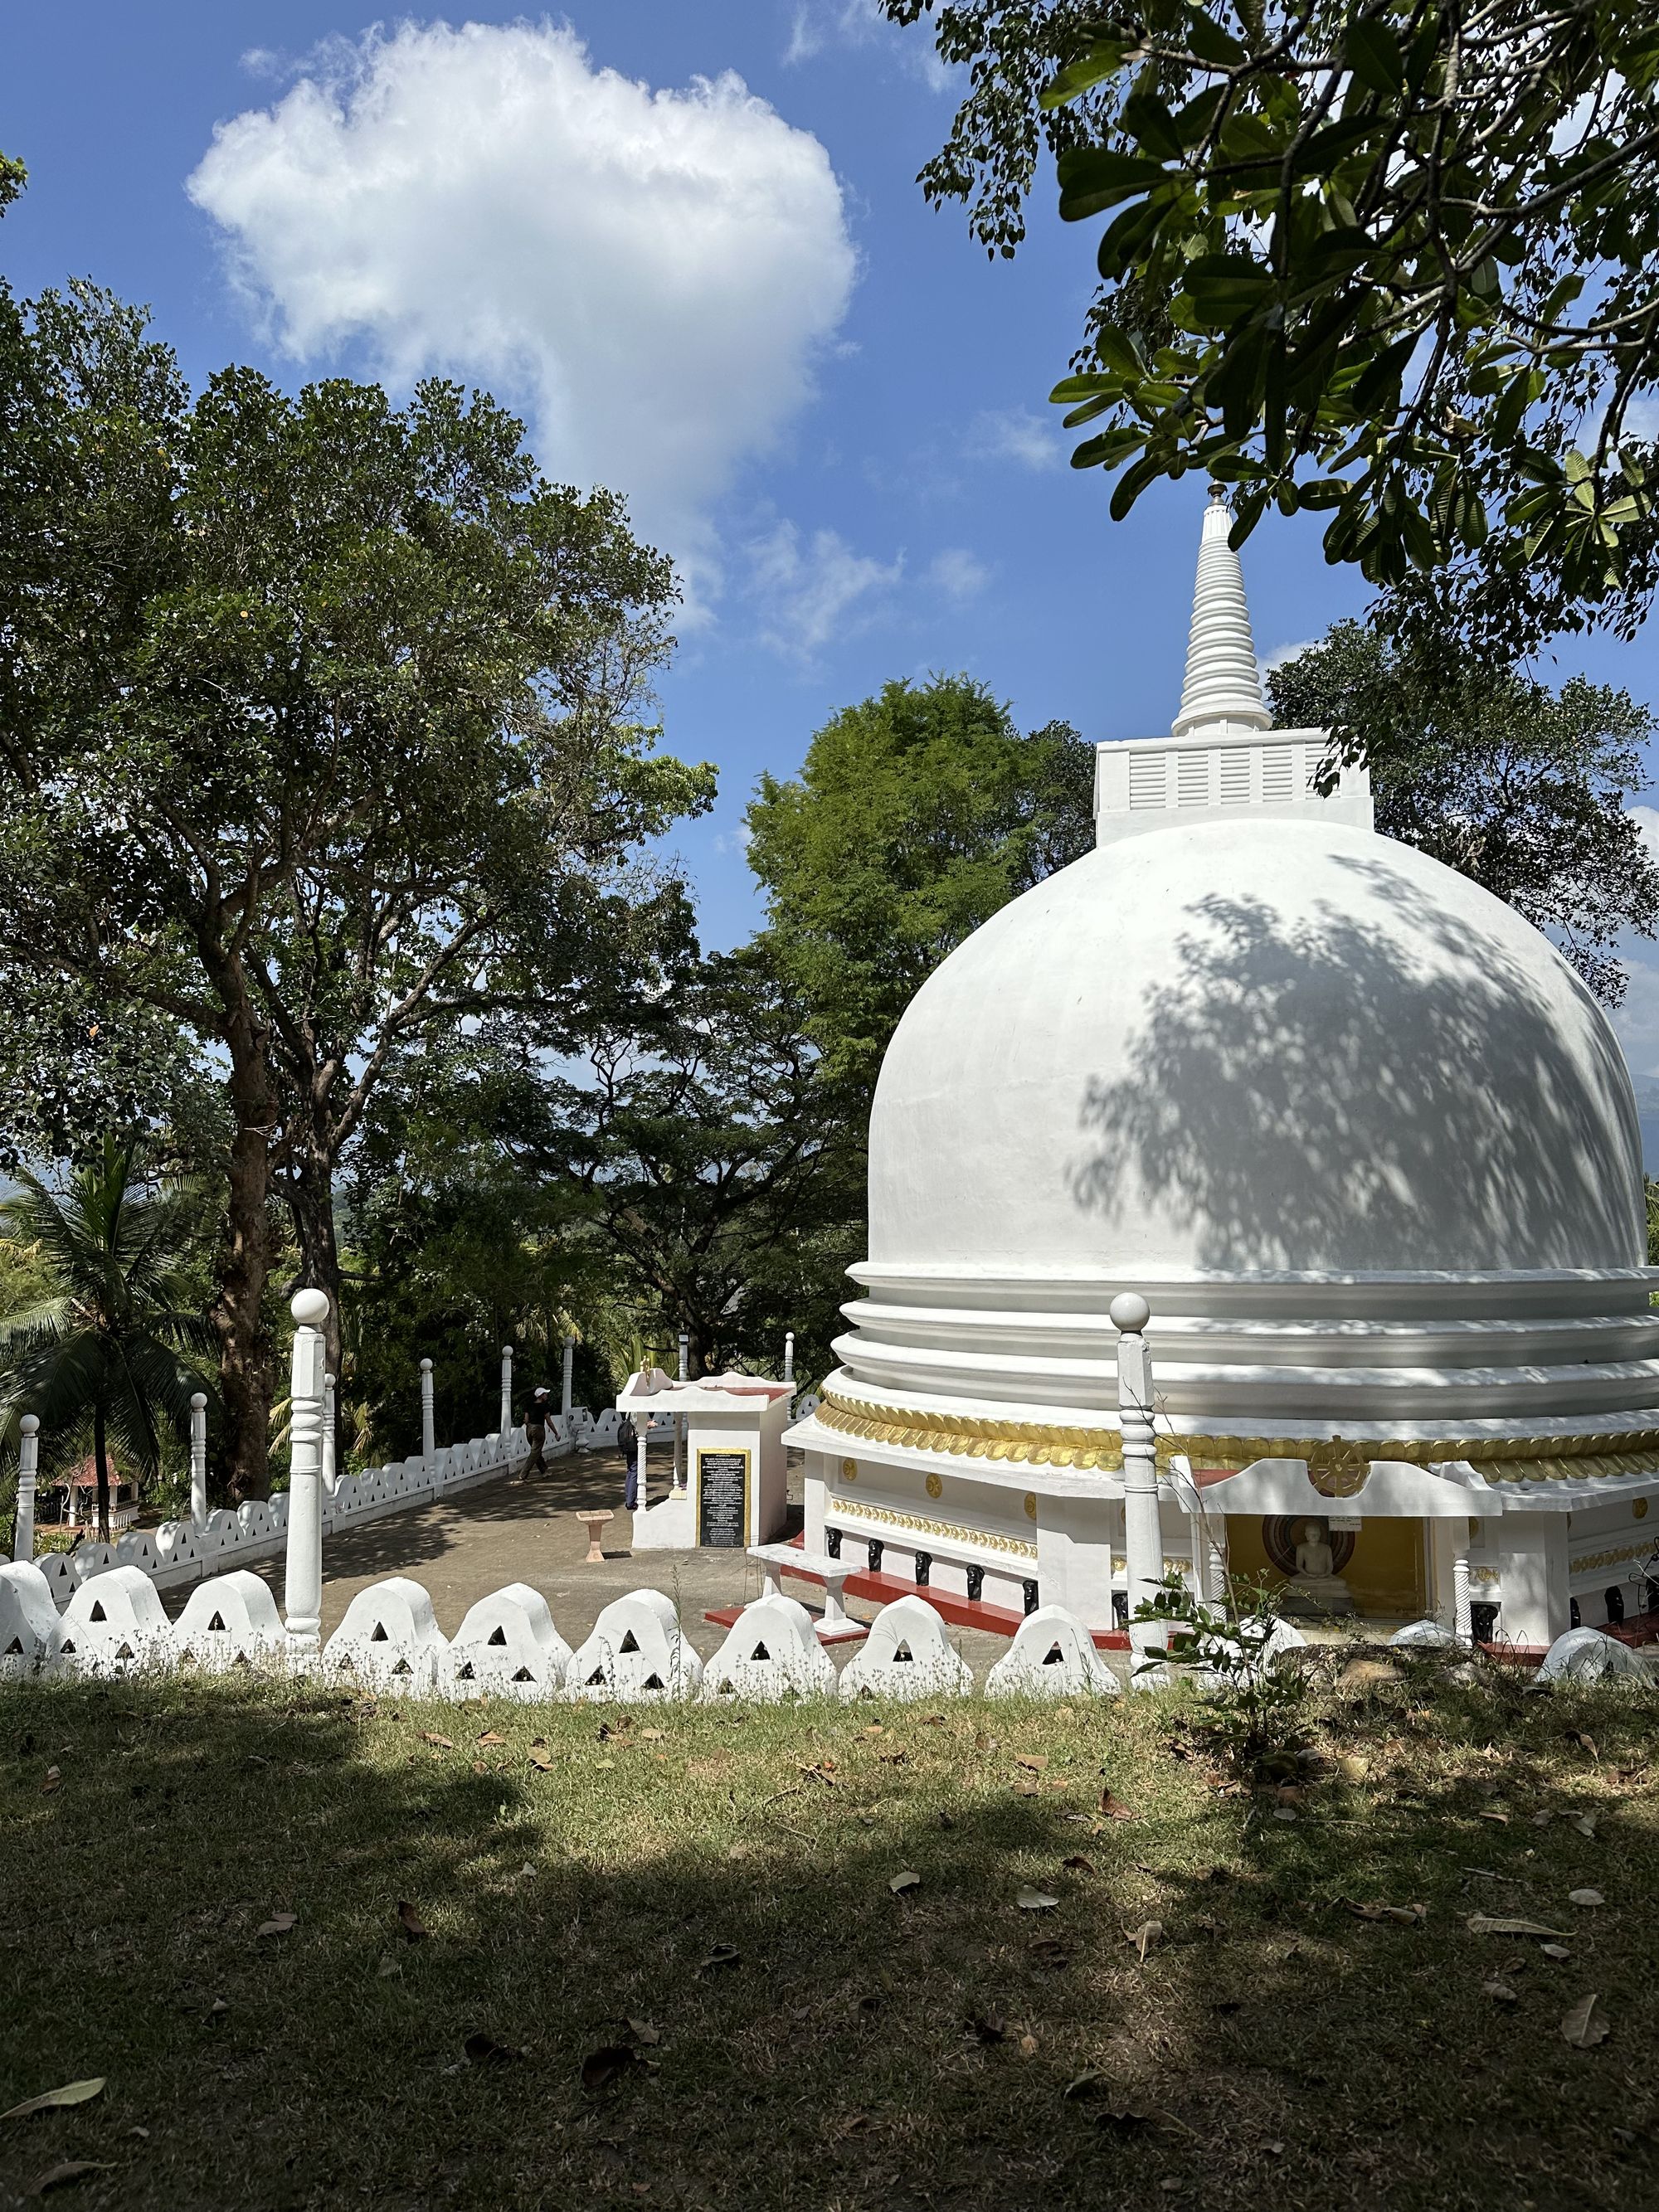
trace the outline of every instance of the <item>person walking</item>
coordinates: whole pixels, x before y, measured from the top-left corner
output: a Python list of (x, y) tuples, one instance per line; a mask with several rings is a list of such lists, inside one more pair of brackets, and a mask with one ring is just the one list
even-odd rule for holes
[(618, 1423), (617, 1443), (624, 1460), (624, 1510), (634, 1511), (637, 1505), (637, 1431), (631, 1414), (624, 1413)]
[(545, 1474), (544, 1449), (547, 1423), (550, 1416), (550, 1395), (546, 1386), (537, 1386), (526, 1409), (525, 1428), (529, 1453), (520, 1479), (526, 1481), (533, 1475)]

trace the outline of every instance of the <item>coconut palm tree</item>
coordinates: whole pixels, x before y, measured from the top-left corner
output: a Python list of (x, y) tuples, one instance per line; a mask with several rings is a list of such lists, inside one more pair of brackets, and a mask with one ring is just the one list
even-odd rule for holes
[(76, 1442), (90, 1427), (96, 1478), (99, 1537), (108, 1541), (111, 1445), (140, 1474), (155, 1474), (163, 1428), (188, 1436), (191, 1393), (208, 1387), (189, 1356), (212, 1352), (208, 1322), (191, 1304), (187, 1269), (208, 1231), (201, 1194), (185, 1185), (155, 1193), (140, 1181), (141, 1146), (136, 1137), (106, 1137), (98, 1158), (70, 1172), (58, 1190), (25, 1170), (15, 1193), (0, 1204), (0, 1221), (10, 1235), (36, 1249), (50, 1273), (50, 1291), (28, 1308), (0, 1319), (0, 1438), (13, 1448), (21, 1413), (32, 1410), (40, 1420), (46, 1470), (76, 1456)]

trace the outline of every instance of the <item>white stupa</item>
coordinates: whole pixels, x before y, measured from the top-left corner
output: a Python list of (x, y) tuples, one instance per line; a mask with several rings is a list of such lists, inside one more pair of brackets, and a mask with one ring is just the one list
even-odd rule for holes
[(1132, 1289), (1150, 1302), (1168, 1555), (1202, 1582), (1224, 1546), (1234, 1571), (1275, 1573), (1348, 1589), (1365, 1613), (1498, 1608), (1479, 1622), (1522, 1644), (1645, 1605), (1648, 1498), (1659, 1490), (1659, 1314), (1650, 1309), (1639, 1132), (1628, 1073), (1604, 1013), (1559, 952), (1507, 905), (1416, 849), (1376, 835), (1363, 769), (1317, 793), (1324, 733), (1271, 728), (1226, 506), (1217, 492), (1205, 517), (1186, 677), (1171, 736), (1097, 748), (1097, 849), (994, 915), (917, 992), (886, 1054), (870, 1127), (870, 1251), (818, 1413), (791, 1436), (808, 1449), (808, 1547), (866, 1546), (882, 1578), (1011, 1610), (1059, 1601), (1105, 1629), (1125, 1582), (1112, 1297)]

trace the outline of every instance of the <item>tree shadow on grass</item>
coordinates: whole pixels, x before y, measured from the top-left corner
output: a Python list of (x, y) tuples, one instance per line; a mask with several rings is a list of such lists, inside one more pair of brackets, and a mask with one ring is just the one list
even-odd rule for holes
[[(93, 2207), (663, 2205), (1009, 2208), (1163, 2203), (1485, 2207), (1495, 2199), (1647, 2203), (1648, 2146), (1618, 2136), (1653, 2124), (1645, 2063), (1656, 2020), (1649, 1899), (1659, 1866), (1652, 1787), (1617, 1765), (1645, 1758), (1646, 1709), (1629, 1703), (1449, 1698), (1419, 1719), (1416, 1688), (1334, 1717), (1395, 1783), (1328, 1786), (1295, 1807), (1218, 1790), (1178, 1707), (1145, 1698), (1089, 1708), (805, 1706), (785, 1711), (407, 1705), (178, 1680), (9, 1691), (0, 1714), (0, 1798), (15, 1875), (4, 1897), (4, 2103), (92, 2073), (109, 2076), (97, 2103), (0, 2132), (0, 2191), (66, 2157), (108, 2162), (71, 2200)], [(1593, 1862), (1609, 1903), (1560, 1967), (1465, 1926), (1493, 1893), (1547, 1919)], [(1599, 1988), (1617, 2026), (1601, 2051), (1571, 2050), (1558, 2021), (1581, 1986)], [(1533, 1799), (1576, 1791), (1612, 1824), (1601, 1850), (1562, 1819), (1534, 1829)], [(1343, 1899), (1427, 1905), (1421, 1926), (1358, 1920)], [(1577, 1715), (1598, 1746), (1563, 1783), (1564, 1729)], [(606, 2086), (583, 2087), (584, 2057), (628, 2049)], [(1510, 2007), (1482, 1990), (1500, 1970), (1517, 1991)], [(1101, 1814), (1103, 1778), (1134, 1817)], [(1509, 1821), (1486, 1820), (1497, 1777)], [(400, 1904), (429, 1932), (410, 1941)]]

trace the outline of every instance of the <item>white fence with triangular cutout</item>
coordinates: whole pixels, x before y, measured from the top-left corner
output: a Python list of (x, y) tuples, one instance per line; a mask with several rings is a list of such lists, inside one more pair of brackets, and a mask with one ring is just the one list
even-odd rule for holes
[(573, 1698), (633, 1702), (690, 1698), (696, 1692), (704, 1676), (702, 1662), (684, 1637), (674, 1604), (659, 1592), (643, 1589), (615, 1601), (602, 1610), (592, 1632), (572, 1656), (566, 1674), (567, 1691)]
[(1088, 1628), (1064, 1607), (1052, 1605), (1039, 1607), (1024, 1619), (1006, 1654), (991, 1667), (984, 1686), (988, 1697), (1117, 1695), (1121, 1686), (1096, 1648)]
[(470, 1609), (448, 1648), (447, 1687), (455, 1697), (498, 1695), (529, 1701), (544, 1701), (558, 1693), (573, 1653), (555, 1626), (546, 1599), (529, 1584), (517, 1582), (479, 1601)]
[(287, 1637), (270, 1587), (247, 1569), (239, 1569), (204, 1581), (192, 1591), (172, 1632), (173, 1646), (179, 1662), (213, 1672), (265, 1664), (286, 1650)]
[(448, 1645), (437, 1627), (430, 1595), (422, 1585), (406, 1577), (392, 1577), (374, 1584), (353, 1596), (340, 1625), (322, 1649), (321, 1660), (324, 1674), (350, 1677), (368, 1688), (420, 1698), (433, 1695), (448, 1674)]
[(718, 1652), (705, 1664), (702, 1695), (705, 1704), (736, 1699), (769, 1702), (835, 1694), (836, 1675), (830, 1656), (818, 1641), (811, 1616), (799, 1602), (785, 1595), (766, 1595), (747, 1605), (730, 1629)]
[(905, 1595), (882, 1607), (871, 1626), (868, 1636), (840, 1675), (839, 1693), (846, 1700), (865, 1696), (914, 1699), (968, 1693), (975, 1687), (971, 1668), (950, 1644), (943, 1618), (921, 1597)]

